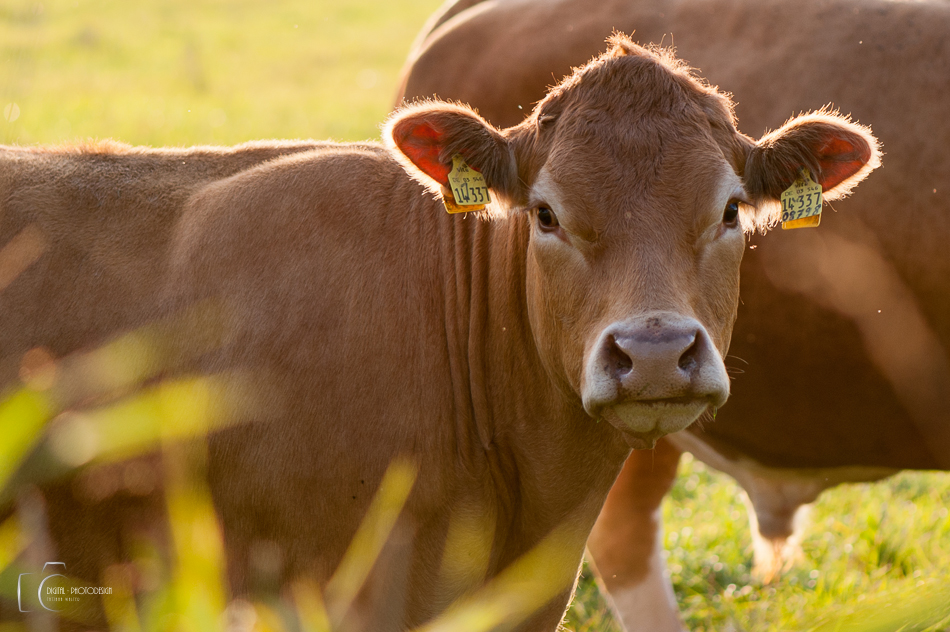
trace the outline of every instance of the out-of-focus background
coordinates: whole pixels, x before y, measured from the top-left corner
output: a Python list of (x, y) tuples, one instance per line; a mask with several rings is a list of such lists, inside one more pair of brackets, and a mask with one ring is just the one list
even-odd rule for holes
[(0, 142), (25, 144), (60, 142), (90, 137), (113, 138), (129, 143), (154, 145), (229, 144), (256, 138), (302, 138), (356, 140), (379, 137), (378, 126), (391, 106), (399, 71), (411, 42), (425, 20), (440, 4), (438, 0), (264, 0), (42, 0), (1, 0), (0, 5), (0, 98), (4, 116), (0, 130)]
[[(7, 144), (66, 143), (100, 137), (147, 145), (231, 144), (258, 138), (375, 139), (393, 101), (399, 73), (413, 39), (439, 0), (268, 0), (0, 0), (0, 142)], [(678, 482), (664, 505), (669, 569), (688, 628), (695, 631), (785, 630), (950, 631), (950, 609), (932, 598), (950, 585), (950, 474), (904, 473), (880, 484), (843, 486), (825, 493), (817, 502), (803, 538), (803, 557), (793, 569), (766, 585), (751, 575), (752, 546), (740, 489), (728, 479), (686, 456)], [(586, 568), (566, 627), (581, 631), (619, 630)], [(6, 559), (0, 540), (0, 571)]]

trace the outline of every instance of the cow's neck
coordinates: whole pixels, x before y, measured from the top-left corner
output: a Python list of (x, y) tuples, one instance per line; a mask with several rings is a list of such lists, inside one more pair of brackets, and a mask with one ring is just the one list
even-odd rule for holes
[[(585, 540), (609, 488), (630, 450), (617, 431), (604, 422), (597, 423), (584, 412), (579, 398), (559, 390), (542, 367), (528, 321), (525, 283), (527, 243), (530, 229), (524, 217), (484, 222), (472, 216), (442, 218), (444, 295), (456, 418), (460, 444), (458, 452), (468, 462), (465, 469), (490, 480), (496, 495), (499, 533), (514, 534), (513, 540), (502, 546), (512, 556), (528, 542), (535, 542), (563, 520), (573, 520)], [(497, 561), (502, 564), (509, 555), (501, 550)]]

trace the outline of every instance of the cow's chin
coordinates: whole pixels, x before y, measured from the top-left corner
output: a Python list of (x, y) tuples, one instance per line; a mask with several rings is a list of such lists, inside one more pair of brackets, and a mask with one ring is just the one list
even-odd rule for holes
[(709, 406), (708, 399), (675, 398), (667, 399), (628, 402), (605, 408), (602, 414), (604, 419), (623, 433), (626, 441), (633, 449), (652, 449), (658, 439), (665, 435), (685, 429), (697, 419)]

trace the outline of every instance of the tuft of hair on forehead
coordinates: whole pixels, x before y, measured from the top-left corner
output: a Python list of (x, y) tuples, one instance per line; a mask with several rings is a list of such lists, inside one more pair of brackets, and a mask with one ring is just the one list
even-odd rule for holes
[[(535, 117), (540, 123), (556, 118), (559, 109), (576, 98), (582, 99), (590, 94), (584, 87), (594, 90), (601, 86), (609, 89), (609, 97), (617, 102), (640, 103), (652, 101), (670, 107), (691, 102), (701, 108), (713, 126), (735, 131), (734, 105), (729, 95), (723, 93), (702, 78), (685, 62), (675, 57), (675, 49), (652, 45), (645, 47), (638, 44), (625, 34), (615, 31), (607, 40), (608, 50), (582, 66), (573, 69), (572, 73), (551, 89), (534, 110)], [(633, 88), (654, 85), (655, 91), (649, 94), (625, 92), (624, 88)], [(585, 96), (574, 97), (579, 92)]]

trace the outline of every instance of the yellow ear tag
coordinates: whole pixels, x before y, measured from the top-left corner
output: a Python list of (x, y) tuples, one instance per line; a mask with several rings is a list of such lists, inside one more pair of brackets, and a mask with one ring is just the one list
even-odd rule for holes
[(808, 169), (803, 169), (796, 181), (781, 194), (782, 212), (782, 229), (791, 229), (807, 227), (817, 227), (820, 222), (820, 216), (822, 208), (822, 191), (821, 186), (812, 180)]
[(450, 213), (471, 212), (484, 210), (490, 200), (488, 187), (482, 174), (470, 167), (459, 153), (453, 157), (453, 165), (448, 177), (450, 190), (443, 187), (443, 200), (446, 210)]

